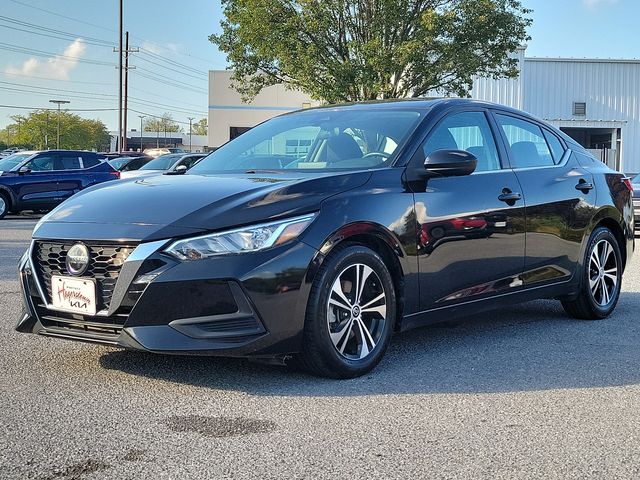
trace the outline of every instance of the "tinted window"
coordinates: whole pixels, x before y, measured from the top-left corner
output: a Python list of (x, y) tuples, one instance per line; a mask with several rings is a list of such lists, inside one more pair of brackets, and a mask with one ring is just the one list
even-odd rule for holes
[(183, 155), (179, 154), (167, 154), (158, 157), (141, 167), (140, 170), (166, 170), (170, 168), (176, 161), (180, 159)]
[(89, 154), (83, 154), (82, 157), (84, 168), (90, 168), (95, 166), (99, 164), (100, 160), (96, 156)]
[(474, 155), (478, 160), (476, 171), (486, 171), (497, 170), (501, 168), (494, 139), (484, 112), (465, 112), (451, 115), (443, 120), (430, 135), (423, 146), (423, 150), (425, 158), (435, 151), (443, 149), (464, 150)]
[(81, 169), (80, 158), (77, 154), (67, 154), (63, 153), (61, 156), (61, 165), (59, 169), (68, 170)]
[(544, 129), (544, 135), (551, 150), (552, 156), (553, 154), (553, 159), (556, 164), (560, 163), (563, 156), (565, 152), (565, 150), (560, 141), (555, 135), (548, 131)]
[(147, 157), (140, 157), (135, 159), (134, 159), (127, 163), (122, 169), (124, 171), (130, 171), (139, 169), (144, 165), (150, 161), (151, 159)]
[(35, 158), (28, 162), (27, 167), (34, 171), (53, 171), (54, 169), (55, 155), (44, 154)]
[(195, 165), (202, 157), (203, 156), (189, 156), (180, 161), (179, 165), (183, 165), (187, 167), (187, 169), (189, 169)]
[(514, 117), (498, 114), (496, 117), (504, 132), (511, 150), (511, 157), (514, 168), (523, 168), (554, 165), (554, 161), (541, 128), (535, 124)]

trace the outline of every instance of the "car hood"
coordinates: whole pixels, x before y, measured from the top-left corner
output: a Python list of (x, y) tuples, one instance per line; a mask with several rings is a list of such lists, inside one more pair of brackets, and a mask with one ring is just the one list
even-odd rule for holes
[(364, 184), (370, 176), (370, 171), (344, 173), (303, 173), (227, 175), (162, 175), (103, 183), (80, 192), (63, 203), (41, 220), (34, 232), (34, 238), (54, 238), (94, 240), (124, 240), (149, 241), (193, 234), (255, 223), (317, 211), (322, 201), (331, 196)]
[(633, 190), (633, 197), (635, 198), (639, 198), (640, 196), (640, 184), (632, 184)]

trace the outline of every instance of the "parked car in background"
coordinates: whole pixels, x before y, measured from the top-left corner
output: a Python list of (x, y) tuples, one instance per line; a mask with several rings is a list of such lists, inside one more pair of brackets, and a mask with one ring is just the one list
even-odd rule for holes
[(155, 158), (156, 157), (172, 153), (188, 153), (184, 149), (180, 148), (168, 147), (162, 147), (160, 148), (149, 148), (144, 150), (144, 154)]
[(186, 154), (178, 153), (176, 154), (167, 154), (153, 159), (136, 170), (122, 170), (121, 177), (123, 179), (146, 176), (178, 171), (178, 167), (185, 167), (187, 171), (208, 154)]
[(286, 361), (296, 356), (299, 364), (317, 374), (345, 379), (367, 373), (381, 360), (395, 332), (538, 298), (556, 298), (572, 318), (595, 320), (610, 316), (618, 303), (623, 273), (634, 250), (631, 180), (591, 156), (582, 146), (554, 127), (517, 109), (464, 99), (420, 100), (309, 108), (268, 120), (221, 147), (183, 175), (149, 177), (143, 182), (125, 182), (80, 193), (36, 226), (31, 247), (20, 260), (21, 283), (27, 310), (20, 318), (16, 330), (159, 353), (240, 356)]
[(100, 154), (108, 159), (112, 159), (124, 157), (137, 157), (148, 156), (143, 153), (144, 152), (134, 151), (125, 151), (121, 152), (110, 152), (100, 153)]
[(8, 148), (0, 152), (0, 158), (6, 157), (15, 153), (18, 153), (20, 150), (18, 148), (14, 147), (12, 148)]
[(140, 169), (143, 166), (153, 160), (153, 157), (143, 156), (128, 157), (124, 156), (125, 157), (119, 157), (108, 160), (112, 167), (121, 172), (132, 171)]
[(635, 221), (635, 230), (638, 231), (640, 230), (640, 173), (632, 179), (633, 191), (633, 201)]
[(19, 212), (25, 210), (50, 210), (77, 192), (92, 185), (119, 178), (119, 173), (105, 159), (94, 152), (67, 150), (49, 150), (20, 152), (4, 158), (0, 159), (0, 220), (9, 212)]

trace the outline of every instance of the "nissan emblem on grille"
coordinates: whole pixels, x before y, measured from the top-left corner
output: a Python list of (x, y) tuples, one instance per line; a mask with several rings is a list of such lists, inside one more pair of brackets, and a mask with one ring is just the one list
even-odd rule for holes
[(76, 276), (80, 276), (88, 269), (90, 257), (88, 249), (85, 245), (77, 243), (72, 246), (67, 253), (66, 258), (66, 268), (69, 274)]

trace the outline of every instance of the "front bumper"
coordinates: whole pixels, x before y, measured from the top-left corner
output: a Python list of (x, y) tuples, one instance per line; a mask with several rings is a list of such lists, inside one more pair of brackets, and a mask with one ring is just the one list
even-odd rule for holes
[(271, 357), (300, 351), (305, 310), (310, 287), (310, 272), (318, 251), (301, 242), (294, 242), (266, 251), (181, 263), (161, 252), (167, 241), (139, 244), (123, 263), (107, 305), (94, 316), (72, 314), (55, 310), (50, 303), (50, 292), (35, 250), (38, 241), (34, 241), (19, 265), (24, 311), (16, 327), (17, 331), (160, 353)]

